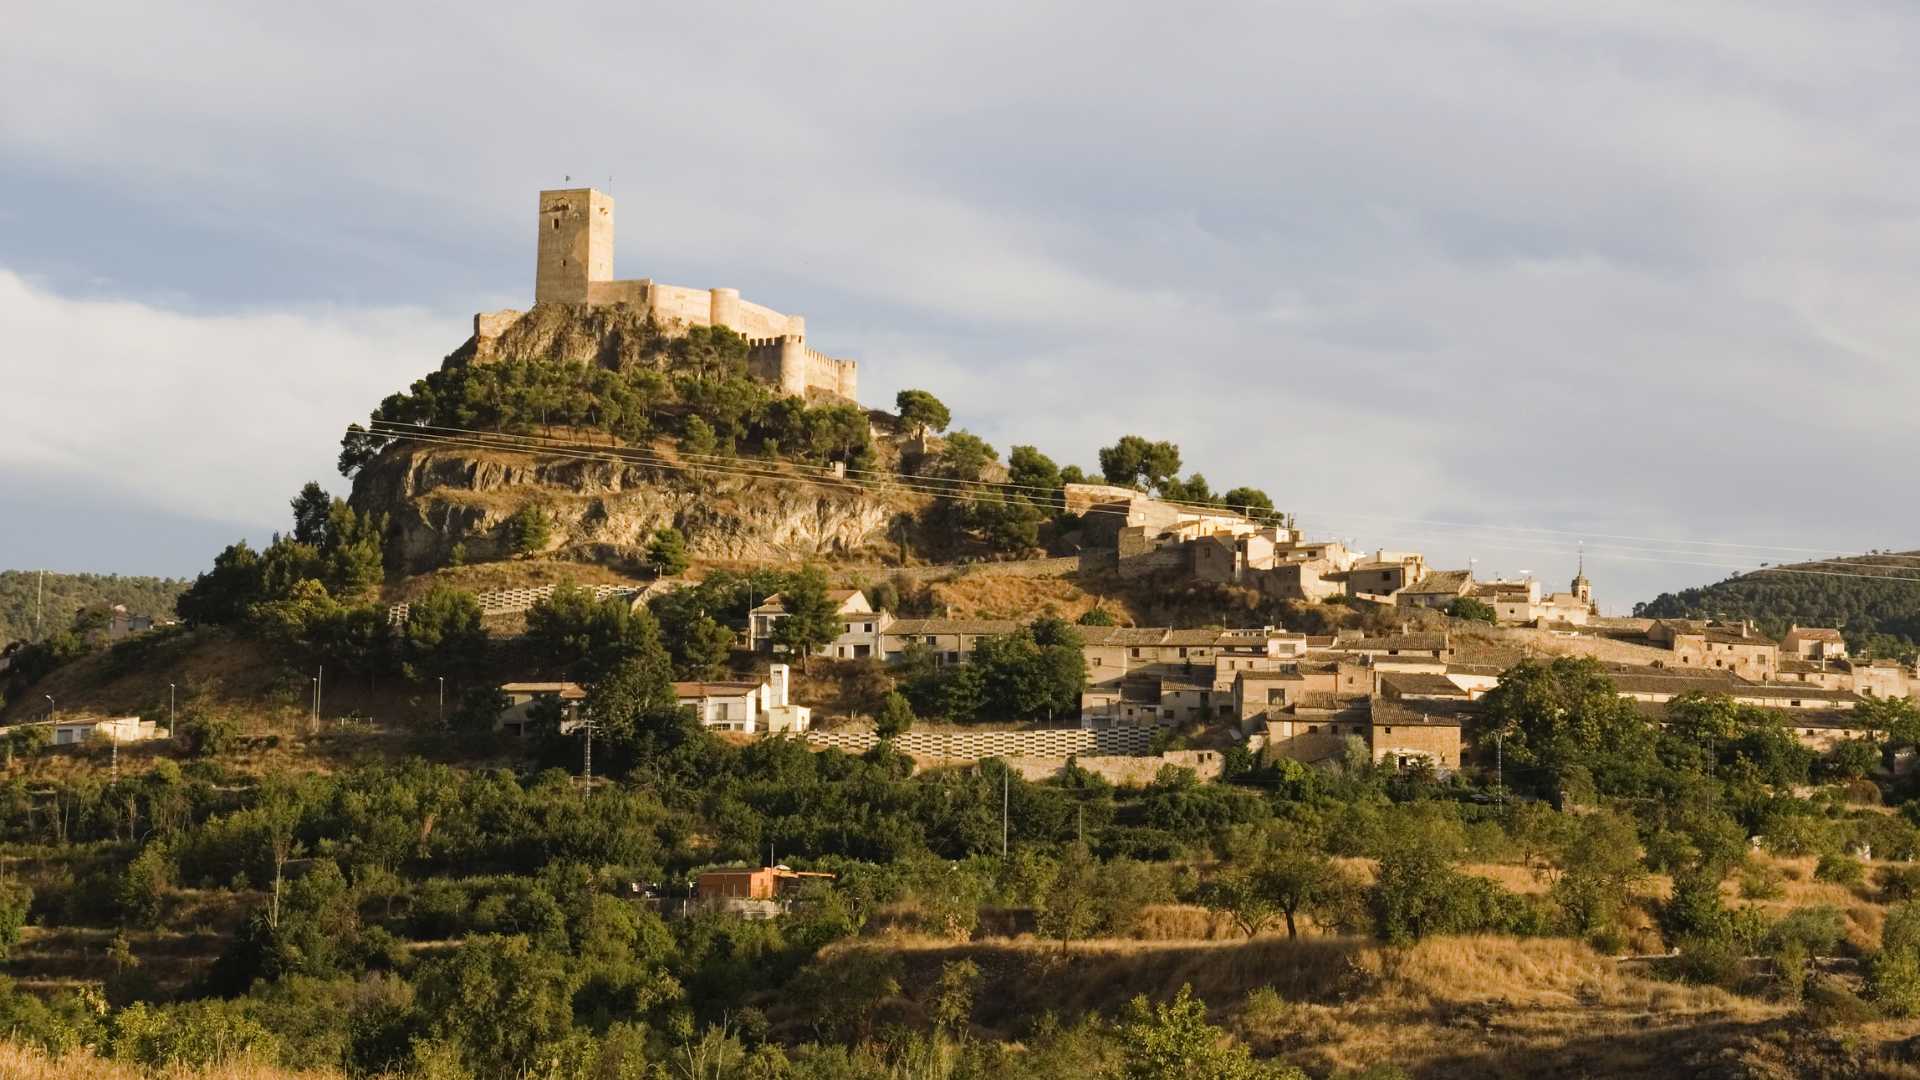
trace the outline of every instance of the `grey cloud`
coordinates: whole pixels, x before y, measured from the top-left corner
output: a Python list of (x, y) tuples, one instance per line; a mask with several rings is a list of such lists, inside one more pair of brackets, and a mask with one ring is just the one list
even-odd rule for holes
[[(1110, 5), (988, 5), (959, 9), (783, 6), (744, 13), (670, 6), (421, 9), (371, 5), (34, 8), (0, 42), (0, 97), (34, 104), (0, 116), (0, 265), (44, 282), (39, 298), (124, 297), (193, 323), (293, 311), (307, 331), (363, 357), (328, 383), (327, 425), (355, 416), (455, 345), (464, 312), (527, 301), (532, 193), (567, 174), (612, 186), (620, 204), (620, 273), (719, 284), (806, 314), (821, 346), (861, 356), (870, 397), (927, 385), (998, 446), (1027, 441), (1082, 464), (1121, 430), (1175, 438), (1216, 485), (1253, 481), (1333, 530), (1459, 562), (1484, 547), (1421, 521), (1520, 522), (1545, 528), (1847, 548), (1913, 542), (1920, 510), (1862, 496), (1807, 514), (1807, 492), (1904, 489), (1915, 341), (1916, 108), (1907, 86), (1920, 15), (1904, 4), (1671, 4), (1410, 3), (1236, 5), (1121, 17)], [(1718, 569), (1620, 559), (1601, 586), (1616, 597), (1716, 576)], [(6, 464), (46, 458), (102, 476), (113, 458), (34, 430), (31, 442), (0, 443)], [(1509, 540), (1514, 566), (1572, 560), (1561, 542)], [(276, 407), (271, 376), (300, 379), (311, 359), (272, 357), (259, 409)], [(40, 388), (40, 407), (76, 416), (88, 404), (58, 385)], [(155, 337), (143, 355), (170, 363), (179, 345)], [(184, 501), (218, 485), (179, 479)], [(366, 318), (409, 309), (403, 325)], [(305, 460), (278, 442), (266, 456)]]

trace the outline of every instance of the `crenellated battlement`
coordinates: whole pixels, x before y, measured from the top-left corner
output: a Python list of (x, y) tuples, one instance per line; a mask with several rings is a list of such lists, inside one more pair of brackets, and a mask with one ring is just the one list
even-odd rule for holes
[[(735, 288), (698, 289), (659, 283), (647, 278), (620, 281), (613, 278), (614, 217), (612, 197), (590, 188), (541, 191), (539, 203), (535, 304), (631, 305), (645, 310), (662, 328), (683, 332), (694, 327), (723, 326), (748, 338), (751, 372), (795, 397), (817, 392), (856, 400), (858, 362), (821, 353), (805, 344), (806, 329), (804, 316), (784, 313), (742, 299)], [(483, 342), (500, 336), (519, 319), (520, 311), (502, 311), (475, 316), (475, 339)]]

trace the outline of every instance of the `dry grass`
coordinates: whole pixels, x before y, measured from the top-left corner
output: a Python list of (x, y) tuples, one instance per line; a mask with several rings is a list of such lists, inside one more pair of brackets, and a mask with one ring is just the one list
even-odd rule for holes
[[(1100, 941), (1067, 947), (1033, 940), (966, 944), (912, 937), (836, 947), (823, 962), (855, 949), (887, 949), (901, 956), (907, 987), (929, 987), (945, 961), (970, 958), (984, 973), (975, 1019), (989, 1037), (1018, 1040), (1041, 1014), (1110, 1013), (1136, 993), (1163, 999), (1189, 984), (1224, 1024), (1259, 1053), (1305, 1067), (1317, 1075), (1386, 1062), (1423, 1078), (1510, 1075), (1615, 1076), (1737, 1075), (1916, 1075), (1880, 1058), (1920, 1027), (1913, 1022), (1877, 1024), (1848, 1043), (1807, 1027), (1786, 1005), (1653, 979), (1568, 939), (1437, 938), (1400, 950), (1353, 938), (1262, 938), (1251, 943)], [(912, 1023), (925, 1020), (916, 990), (885, 1008), (891, 1019)]]
[(10, 1080), (338, 1080), (341, 1074), (334, 1072), (295, 1072), (258, 1064), (244, 1063), (197, 1069), (178, 1068), (149, 1071), (128, 1065), (105, 1061), (85, 1052), (53, 1057), (32, 1049), (0, 1042), (0, 1076)]

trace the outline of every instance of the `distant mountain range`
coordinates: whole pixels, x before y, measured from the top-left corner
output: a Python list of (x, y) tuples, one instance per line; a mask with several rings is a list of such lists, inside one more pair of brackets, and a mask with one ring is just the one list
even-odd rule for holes
[(1710, 585), (1663, 594), (1635, 607), (1635, 615), (1654, 618), (1705, 617), (1751, 618), (1776, 636), (1792, 625), (1839, 627), (1855, 652), (1909, 658), (1920, 643), (1920, 552), (1879, 554), (1812, 563), (1786, 565), (1734, 576)]

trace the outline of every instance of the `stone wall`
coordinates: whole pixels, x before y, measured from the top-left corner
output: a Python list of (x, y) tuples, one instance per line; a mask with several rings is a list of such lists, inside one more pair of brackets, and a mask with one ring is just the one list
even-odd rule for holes
[(1056, 778), (1064, 773), (1069, 763), (1117, 785), (1145, 786), (1154, 782), (1161, 768), (1169, 765), (1193, 771), (1198, 780), (1216, 780), (1223, 774), (1224, 760), (1218, 751), (1178, 750), (1152, 756), (1105, 755), (1064, 757), (1050, 756), (1020, 756), (1003, 759), (1008, 766), (1025, 780), (1038, 781)]
[[(540, 586), (521, 587), (485, 592), (476, 595), (483, 618), (525, 612), (540, 600), (551, 596), (557, 586), (549, 584)], [(596, 601), (612, 596), (641, 596), (645, 590), (638, 587), (600, 584), (582, 587), (590, 589)], [(410, 612), (410, 603), (402, 602), (388, 606), (388, 620), (390, 624), (401, 625), (407, 623)]]
[[(892, 740), (896, 749), (919, 760), (923, 765), (970, 763), (988, 758), (1041, 757), (1064, 759), (1069, 756), (1141, 756), (1148, 752), (1156, 731), (1144, 728), (1085, 729), (1076, 727), (1020, 730), (963, 729), (959, 730), (917, 730), (904, 733)], [(839, 749), (852, 754), (864, 753), (880, 741), (876, 733), (869, 728), (806, 732), (805, 739), (814, 747)]]

